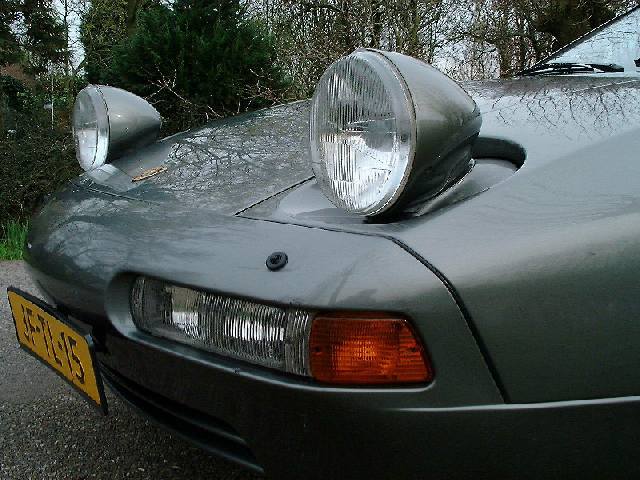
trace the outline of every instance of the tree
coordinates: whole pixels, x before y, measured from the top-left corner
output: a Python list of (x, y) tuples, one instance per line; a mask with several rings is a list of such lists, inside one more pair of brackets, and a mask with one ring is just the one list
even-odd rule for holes
[(134, 33), (114, 49), (112, 62), (105, 74), (112, 84), (149, 98), (167, 119), (171, 130), (182, 128), (216, 117), (267, 104), (276, 100), (285, 83), (280, 71), (275, 66), (275, 51), (272, 38), (258, 22), (247, 19), (241, 4), (236, 0), (177, 0), (172, 7), (158, 4), (153, 5), (139, 13)]
[(461, 38), (471, 39), (475, 42), (493, 45), (499, 58), (499, 71), (501, 76), (509, 76), (540, 60), (548, 54), (585, 34), (633, 5), (635, 1), (619, 0), (470, 0), (468, 7), (472, 15), (472, 19), (461, 33)]
[(91, 83), (110, 83), (111, 66), (113, 57), (113, 48), (133, 33), (137, 13), (143, 6), (144, 0), (137, 1), (127, 0), (92, 0), (90, 8), (82, 15), (80, 31), (80, 37), (84, 50), (84, 57), (83, 66), (85, 70), (87, 80)]
[(65, 55), (66, 48), (64, 28), (51, 1), (47, 0), (3, 0), (0, 6), (0, 66), (18, 62), (30, 72), (36, 74), (43, 73), (51, 63), (59, 62)]
[(19, 46), (16, 34), (12, 28), (18, 18), (19, 9), (17, 0), (5, 0), (0, 5), (0, 65), (6, 65), (16, 62), (19, 58)]
[(22, 23), (23, 31), (20, 37), (22, 47), (26, 54), (25, 63), (28, 70), (36, 74), (45, 72), (51, 63), (58, 63), (65, 58), (67, 48), (64, 27), (58, 16), (51, 0), (22, 0), (20, 8), (22, 16)]
[(257, 17), (264, 18), (269, 29), (276, 37), (279, 63), (295, 83), (294, 96), (307, 97), (313, 90), (320, 76), (329, 65), (338, 58), (360, 47), (378, 48), (397, 51), (433, 62), (438, 51), (447, 45), (450, 39), (450, 33), (457, 21), (457, 2), (453, 0), (263, 0), (254, 2), (252, 14)]

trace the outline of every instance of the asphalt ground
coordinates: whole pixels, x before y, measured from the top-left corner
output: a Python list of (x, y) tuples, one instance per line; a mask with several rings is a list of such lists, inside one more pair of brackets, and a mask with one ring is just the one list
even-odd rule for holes
[(11, 285), (37, 296), (37, 291), (27, 274), (23, 262), (0, 262), (0, 480), (71, 479), (75, 480), (94, 479), (205, 479), (210, 480), (225, 479), (254, 480), (259, 478), (232, 464), (214, 457), (147, 421), (117, 398), (107, 389), (107, 397), (110, 413), (104, 418), (55, 374), (36, 360), (18, 348), (5, 288)]

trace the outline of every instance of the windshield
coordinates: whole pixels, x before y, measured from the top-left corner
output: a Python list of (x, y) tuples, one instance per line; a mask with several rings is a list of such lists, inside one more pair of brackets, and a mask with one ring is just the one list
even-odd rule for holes
[(625, 71), (637, 71), (640, 57), (640, 8), (636, 8), (625, 15), (619, 17), (604, 27), (589, 34), (583, 38), (556, 53), (541, 63), (584, 63), (617, 64), (624, 67)]

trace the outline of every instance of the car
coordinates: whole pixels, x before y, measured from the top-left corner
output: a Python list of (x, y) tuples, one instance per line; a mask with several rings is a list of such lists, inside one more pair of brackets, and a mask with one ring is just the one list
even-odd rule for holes
[(74, 117), (77, 156), (85, 172), (51, 197), (31, 220), (25, 256), (41, 297), (8, 289), (19, 344), (67, 379), (99, 411), (107, 413), (103, 382), (146, 416), (213, 453), (276, 479), (637, 478), (640, 473), (640, 140), (640, 9), (636, 8), (598, 28), (514, 78), (457, 83), (430, 65), (398, 53), (361, 48), (331, 64), (320, 80), (312, 99), (241, 114), (157, 141), (162, 118), (147, 101), (114, 87), (90, 85), (78, 94)]

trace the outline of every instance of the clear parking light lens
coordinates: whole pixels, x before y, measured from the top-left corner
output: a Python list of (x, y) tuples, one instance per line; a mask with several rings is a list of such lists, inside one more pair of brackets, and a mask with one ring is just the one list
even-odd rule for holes
[(76, 155), (81, 167), (86, 171), (92, 170), (101, 166), (106, 162), (109, 144), (109, 124), (106, 105), (100, 90), (95, 86), (88, 86), (79, 93), (76, 99), (73, 115), (73, 133), (76, 145)]
[(293, 308), (283, 308), (176, 286), (157, 280), (138, 276), (131, 291), (131, 302), (134, 321), (138, 328), (150, 334), (187, 344), (225, 356), (299, 375), (309, 375), (309, 364), (308, 345), (312, 316), (311, 312)]
[(383, 212), (392, 206), (401, 193), (411, 171), (415, 146), (415, 121), (413, 109), (406, 86), (393, 65), (382, 55), (374, 51), (359, 50), (339, 60), (329, 67), (318, 83), (312, 102), (310, 133), (311, 164), (318, 183), (331, 202), (345, 210), (364, 215), (375, 215)]

